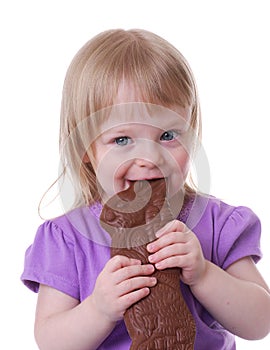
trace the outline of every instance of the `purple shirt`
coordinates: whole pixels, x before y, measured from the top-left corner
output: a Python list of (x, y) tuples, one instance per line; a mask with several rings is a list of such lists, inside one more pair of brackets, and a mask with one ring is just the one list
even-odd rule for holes
[[(40, 283), (50, 286), (77, 299), (81, 302), (92, 293), (97, 277), (110, 257), (110, 236), (100, 227), (99, 218), (102, 207), (99, 203), (90, 207), (84, 207), (76, 209), (60, 217), (45, 222), (39, 227), (34, 242), (26, 252), (24, 271), (21, 278), (25, 285), (37, 293)], [(261, 257), (260, 244), (260, 222), (255, 214), (249, 209), (245, 207), (232, 207), (213, 197), (208, 197), (197, 195), (194, 199), (189, 201), (182, 209), (178, 219), (184, 222), (197, 236), (201, 244), (205, 258), (224, 269), (243, 257), (251, 256), (256, 263)], [(182, 292), (188, 306), (192, 313), (196, 323), (196, 329), (195, 350), (235, 350), (234, 336), (224, 329), (193, 296), (188, 286), (180, 282)], [(100, 346), (98, 350), (109, 349), (126, 350), (130, 348), (131, 341), (123, 321), (116, 325), (114, 330)]]

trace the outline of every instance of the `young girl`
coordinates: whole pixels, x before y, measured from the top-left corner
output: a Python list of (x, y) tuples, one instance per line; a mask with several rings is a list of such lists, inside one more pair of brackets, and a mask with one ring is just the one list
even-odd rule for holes
[[(63, 176), (70, 176), (75, 190), (76, 200), (73, 209), (60, 217), (44, 222), (39, 228), (33, 244), (27, 249), (22, 280), (29, 288), (38, 293), (35, 327), (35, 337), (40, 350), (129, 349), (131, 341), (125, 327), (123, 316), (127, 308), (148, 295), (157, 282), (151, 275), (155, 268), (161, 270), (175, 266), (181, 269), (181, 288), (187, 304), (196, 322), (195, 350), (235, 349), (234, 335), (248, 339), (260, 339), (268, 334), (270, 326), (270, 296), (268, 287), (255, 266), (262, 254), (259, 247), (260, 233), (260, 222), (253, 212), (245, 207), (233, 207), (215, 198), (198, 193), (187, 182), (193, 154), (200, 139), (200, 111), (195, 82), (188, 64), (180, 53), (166, 41), (154, 34), (141, 30), (111, 30), (94, 37), (77, 53), (68, 70), (63, 91), (60, 140)], [(168, 184), (168, 196), (172, 197), (180, 189), (186, 193), (185, 205), (175, 205), (176, 218), (156, 233), (156, 240), (148, 244), (149, 264), (142, 265), (140, 261), (121, 256), (110, 257), (110, 237), (101, 227), (99, 219), (104, 201), (115, 193), (128, 188), (132, 182), (145, 179), (149, 181), (165, 177)]]

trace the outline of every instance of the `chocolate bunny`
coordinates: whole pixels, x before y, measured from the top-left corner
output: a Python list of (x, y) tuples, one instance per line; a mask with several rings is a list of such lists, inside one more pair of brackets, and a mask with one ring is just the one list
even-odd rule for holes
[[(155, 270), (153, 276), (157, 278), (157, 285), (152, 287), (149, 295), (133, 305), (125, 312), (124, 319), (127, 329), (132, 340), (131, 350), (193, 350), (196, 330), (194, 319), (185, 302), (180, 289), (180, 268), (170, 268), (161, 271)], [(143, 264), (149, 263), (148, 258), (149, 254), (146, 248), (147, 244), (155, 239), (155, 232), (168, 222), (174, 219), (168, 202), (166, 198), (166, 182), (164, 178), (150, 181), (140, 181), (131, 184), (130, 188), (113, 196), (104, 206), (100, 218), (102, 227), (110, 234), (112, 240), (111, 245), (111, 256), (122, 255), (141, 260)]]

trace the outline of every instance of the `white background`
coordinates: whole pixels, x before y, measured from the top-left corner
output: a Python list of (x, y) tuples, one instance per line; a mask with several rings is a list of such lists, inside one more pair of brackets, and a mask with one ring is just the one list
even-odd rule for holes
[[(263, 225), (262, 238), (263, 259), (258, 266), (268, 283), (270, 283), (269, 269), (270, 259), (269, 171), (269, 154), (270, 146), (269, 123), (270, 110), (269, 105), (270, 58), (269, 47), (270, 20), (268, 2), (260, 0), (248, 1), (235, 0), (227, 1), (208, 0), (164, 1), (139, 0), (133, 1), (67, 1), (9, 0), (0, 4), (0, 48), (1, 148), (1, 253), (1, 303), (0, 307), (2, 323), (0, 348), (11, 349), (37, 349), (32, 333), (36, 295), (25, 288), (19, 280), (23, 268), (24, 250), (32, 242), (37, 226), (42, 222), (36, 211), (40, 197), (57, 176), (58, 168), (58, 133), (61, 92), (65, 72), (73, 56), (86, 41), (99, 32), (111, 28), (144, 28), (159, 34), (176, 46), (187, 58), (194, 72), (199, 87), (203, 116), (203, 140), (211, 168), (211, 193), (232, 204), (250, 206), (260, 217)], [(256, 342), (237, 340), (239, 349), (270, 349), (270, 335), (263, 340)]]

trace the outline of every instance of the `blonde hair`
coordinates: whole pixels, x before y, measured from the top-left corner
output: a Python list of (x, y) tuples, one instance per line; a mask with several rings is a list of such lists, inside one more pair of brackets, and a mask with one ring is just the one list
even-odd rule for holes
[[(124, 79), (137, 88), (142, 102), (157, 104), (166, 107), (177, 105), (184, 107), (190, 106), (192, 110), (191, 126), (196, 135), (200, 139), (201, 127), (200, 109), (196, 85), (193, 75), (186, 60), (179, 51), (164, 39), (148, 31), (135, 29), (129, 30), (116, 29), (106, 31), (98, 35), (86, 43), (75, 56), (67, 72), (64, 84), (61, 109), (60, 140), (60, 150), (64, 176), (69, 169), (77, 194), (75, 206), (90, 204), (100, 199), (95, 172), (91, 163), (82, 161), (82, 155), (86, 153), (88, 149), (82, 150), (82, 144), (80, 136), (74, 137), (68, 147), (64, 147), (71, 134), (83, 120), (99, 110), (113, 105), (113, 101), (118, 92), (119, 85)], [(192, 187), (185, 185), (189, 190)]]

